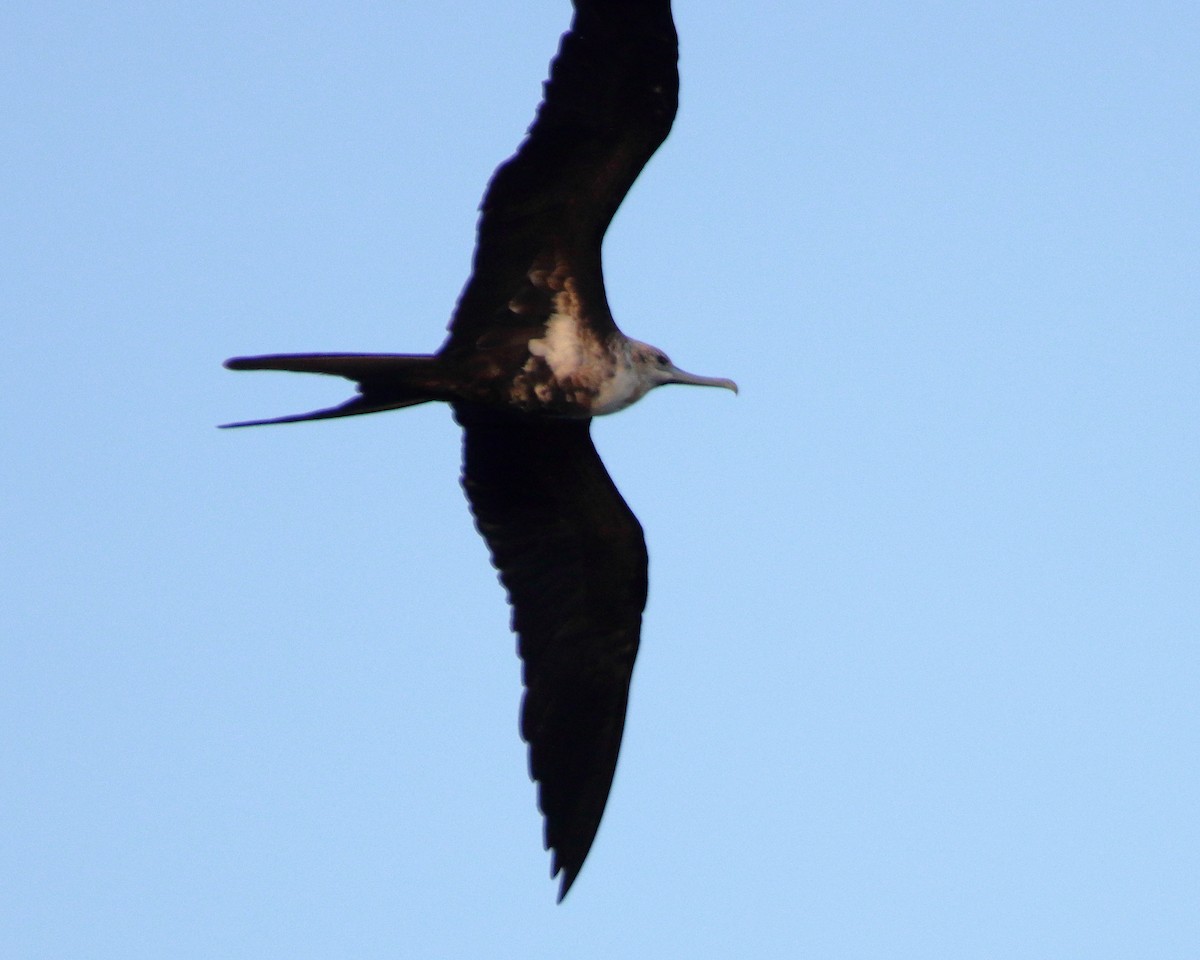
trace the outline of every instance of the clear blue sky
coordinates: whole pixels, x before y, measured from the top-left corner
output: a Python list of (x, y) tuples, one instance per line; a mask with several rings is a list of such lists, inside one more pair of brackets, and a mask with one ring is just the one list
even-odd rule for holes
[(605, 247), (611, 303), (626, 332), (665, 348), (683, 368), (738, 379), (742, 394), (666, 389), (594, 430), (609, 469), (647, 529), (653, 581), (622, 759), (599, 841), (568, 900), (557, 908), (516, 722), (520, 675), (503, 599), (457, 486), (458, 434), (444, 408), (226, 434), (215, 423), (306, 410), (347, 396), (341, 381), (221, 370), (225, 356), (272, 351), (434, 349), (469, 268), (476, 206), (492, 170), (520, 141), (570, 10), (566, 0), (445, 3), (14, 3), (0, 11), (0, 274), (4, 573), (0, 601), (0, 952), (11, 958), (327, 958), (462, 957), (1179, 958), (1200, 956), (1200, 176), (1200, 16), (1194, 3), (677, 3), (684, 91), (675, 131), (622, 208)]

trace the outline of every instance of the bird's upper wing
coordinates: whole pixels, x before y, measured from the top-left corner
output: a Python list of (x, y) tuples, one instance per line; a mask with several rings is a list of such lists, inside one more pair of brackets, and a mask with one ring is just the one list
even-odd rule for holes
[(486, 344), (486, 335), (498, 327), (526, 327), (546, 320), (567, 277), (574, 281), (575, 307), (599, 334), (615, 330), (604, 293), (600, 254), (603, 236), (615, 212), (644, 165), (667, 136), (678, 105), (678, 43), (669, 0), (574, 0), (577, 13), (554, 61), (537, 116), (518, 152), (497, 169), (482, 202), (473, 270), (453, 316), (444, 350), (471, 349)]
[(465, 428), (463, 485), (512, 605), (525, 686), (520, 731), (529, 745), (531, 775), (539, 783), (539, 803), (545, 819), (545, 844), (552, 852), (552, 877), (563, 872), (560, 901), (574, 881), (595, 837), (614, 775), (647, 592), (647, 554), (640, 524), (619, 494), (590, 440), (588, 420), (507, 420), (458, 407), (455, 414)]

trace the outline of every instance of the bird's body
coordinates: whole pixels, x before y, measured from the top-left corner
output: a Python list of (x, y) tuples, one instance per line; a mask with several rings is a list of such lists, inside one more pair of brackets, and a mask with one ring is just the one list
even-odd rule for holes
[(679, 383), (737, 388), (731, 381), (688, 374), (674, 366), (661, 351), (621, 334), (608, 309), (599, 252), (606, 228), (636, 176), (670, 129), (678, 102), (677, 42), (668, 0), (574, 0), (577, 14), (556, 58), (537, 119), (517, 154), (498, 169), (483, 201), (473, 271), (455, 312), (445, 344), (435, 355), (324, 353), (234, 358), (226, 366), (243, 370), (271, 369), (339, 375), (357, 382), (360, 394), (339, 407), (233, 426), (341, 417), (439, 401), (450, 403), (464, 431), (463, 485), (513, 608), (526, 689), (521, 727), (546, 824), (546, 845), (554, 854), (552, 873), (564, 872), (560, 900), (578, 873), (600, 823), (616, 764), (647, 587), (647, 557), (641, 527), (611, 481), (589, 438), (590, 418), (623, 410), (660, 384)]

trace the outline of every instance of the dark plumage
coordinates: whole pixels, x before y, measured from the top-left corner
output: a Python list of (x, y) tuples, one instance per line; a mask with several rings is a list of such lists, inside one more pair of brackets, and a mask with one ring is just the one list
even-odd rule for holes
[(231, 426), (348, 416), (438, 400), (450, 403), (464, 431), (463, 485), (512, 605), (526, 691), (520, 723), (545, 820), (546, 847), (553, 852), (552, 875), (563, 874), (559, 900), (572, 885), (593, 842), (614, 776), (647, 591), (647, 554), (640, 525), (612, 482), (589, 437), (590, 417), (622, 409), (656, 386), (671, 382), (737, 388), (731, 381), (694, 376), (677, 369), (659, 350), (623, 336), (610, 314), (603, 283), (600, 248), (608, 225), (634, 180), (671, 128), (678, 102), (677, 40), (668, 0), (575, 0), (576, 15), (554, 62), (535, 121), (517, 154), (497, 169), (482, 204), (473, 269), (449, 326), (449, 336), (436, 355), (312, 354), (235, 358), (225, 365), (238, 370), (271, 369), (341, 375), (358, 383), (359, 395), (337, 408)]

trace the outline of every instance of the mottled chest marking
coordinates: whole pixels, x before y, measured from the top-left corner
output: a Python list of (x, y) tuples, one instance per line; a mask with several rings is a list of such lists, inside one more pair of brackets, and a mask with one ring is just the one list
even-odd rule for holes
[(542, 335), (528, 342), (528, 358), (512, 383), (510, 398), (514, 405), (529, 411), (542, 411), (559, 416), (591, 416), (620, 410), (639, 397), (624, 338), (617, 337), (612, 340), (598, 336), (582, 314), (584, 309), (572, 278), (554, 278), (553, 312), (545, 323)]

